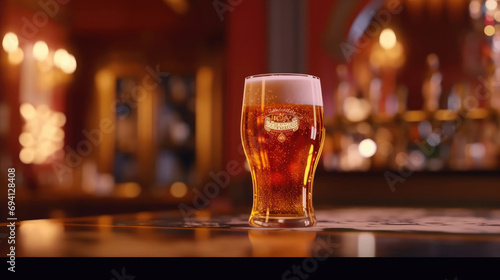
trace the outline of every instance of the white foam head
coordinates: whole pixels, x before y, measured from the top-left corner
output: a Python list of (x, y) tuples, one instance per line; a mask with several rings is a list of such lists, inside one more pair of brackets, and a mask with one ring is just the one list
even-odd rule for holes
[(265, 74), (263, 75), (250, 76), (245, 79), (244, 102), (245, 106), (260, 105), (289, 104), (323, 106), (320, 79), (314, 76), (302, 74)]

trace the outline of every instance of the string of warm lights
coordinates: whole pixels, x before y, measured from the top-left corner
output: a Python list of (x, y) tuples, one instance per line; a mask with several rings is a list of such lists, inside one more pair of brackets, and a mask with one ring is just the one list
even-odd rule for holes
[[(62, 128), (65, 124), (66, 120), (66, 116), (62, 113), (53, 111), (47, 104), (40, 104), (36, 106), (29, 103), (23, 103), (20, 107), (20, 113), (25, 123), (23, 127), (18, 139), (22, 148), (19, 154), (20, 161), (25, 164), (43, 164), (48, 162), (52, 156), (61, 151), (63, 147), (65, 134)], [(39, 68), (43, 72), (54, 69), (59, 69), (64, 73), (69, 75), (75, 72), (77, 67), (76, 58), (65, 49), (58, 49), (52, 52), (46, 42), (42, 41), (36, 41), (32, 47), (32, 58), (36, 61)], [(16, 34), (12, 32), (9, 32), (4, 35), (2, 42), (3, 49), (8, 55), (8, 62), (13, 65), (18, 65), (25, 61), (25, 52), (30, 47), (26, 46), (22, 47)]]
[(19, 137), (19, 141), (23, 148), (22, 149), (19, 156), (21, 161), (26, 164), (34, 163), (37, 164), (42, 164), (54, 154), (63, 148), (64, 140), (64, 132), (62, 129), (66, 121), (66, 116), (62, 113), (53, 111), (46, 105), (40, 105), (35, 108), (34, 106), (28, 103), (25, 103), (20, 106), (20, 112), (26, 123), (23, 128), (23, 131)]
[[(75, 72), (77, 67), (77, 63), (76, 58), (65, 49), (57, 49), (56, 51), (52, 52), (46, 42), (42, 41), (36, 41), (32, 49), (33, 57), (40, 62), (50, 62), (49, 65), (54, 65), (66, 74), (71, 74)], [(19, 44), (19, 40), (16, 34), (12, 32), (8, 32), (3, 36), (2, 45), (4, 51), (8, 53), (8, 62), (14, 65), (17, 65), (23, 62), (24, 58), (24, 50)]]

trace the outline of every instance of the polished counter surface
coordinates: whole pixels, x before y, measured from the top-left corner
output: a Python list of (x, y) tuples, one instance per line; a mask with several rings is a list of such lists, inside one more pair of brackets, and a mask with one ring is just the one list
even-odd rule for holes
[[(30, 220), (17, 222), (17, 254), (21, 257), (253, 257), (372, 257), (376, 256), (389, 257), (407, 256), (412, 257), (438, 256), (453, 257), (500, 257), (500, 209), (426, 208), (372, 208), (355, 207), (316, 210), (318, 224), (312, 228), (274, 229), (253, 228), (248, 225), (248, 214), (234, 215), (215, 215), (205, 210), (196, 212), (192, 217), (183, 217), (180, 211), (156, 212), (143, 212), (134, 214), (65, 219)], [(8, 248), (4, 244), (0, 244), (3, 252)]]

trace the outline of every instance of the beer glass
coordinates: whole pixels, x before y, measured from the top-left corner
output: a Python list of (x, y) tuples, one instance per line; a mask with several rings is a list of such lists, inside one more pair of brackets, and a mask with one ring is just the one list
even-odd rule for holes
[(253, 186), (253, 207), (249, 221), (250, 225), (258, 227), (301, 227), (314, 226), (316, 222), (312, 202), (313, 179), (322, 149), (324, 140), (323, 102), (319, 78), (310, 75), (300, 74), (265, 74), (247, 77), (245, 83), (242, 113), (241, 134), (244, 149), (251, 171)]

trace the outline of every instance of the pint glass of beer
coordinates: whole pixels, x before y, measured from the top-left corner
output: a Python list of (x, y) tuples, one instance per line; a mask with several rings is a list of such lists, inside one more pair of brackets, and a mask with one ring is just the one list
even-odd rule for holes
[(303, 74), (265, 74), (247, 77), (245, 83), (242, 113), (241, 134), (244, 149), (251, 171), (253, 186), (253, 207), (249, 222), (252, 226), (261, 227), (301, 227), (314, 226), (316, 222), (312, 202), (312, 192), (314, 175), (323, 146), (325, 131), (324, 127), (322, 94), (319, 78)]

